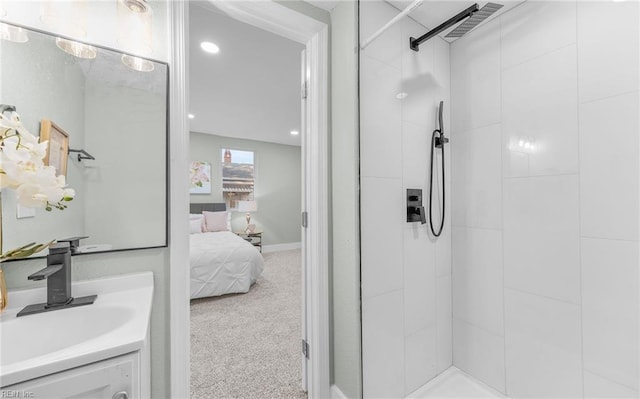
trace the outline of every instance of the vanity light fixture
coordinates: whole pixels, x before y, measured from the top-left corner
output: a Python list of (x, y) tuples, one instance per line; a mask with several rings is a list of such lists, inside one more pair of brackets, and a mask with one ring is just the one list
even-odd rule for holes
[(203, 41), (200, 45), (201, 49), (206, 52), (211, 54), (215, 54), (219, 53), (220, 49), (219, 48), (215, 43), (207, 41)]
[(149, 72), (153, 71), (155, 66), (151, 61), (138, 57), (128, 55), (124, 54), (121, 58), (123, 64), (132, 69), (138, 71), (145, 72)]
[(20, 27), (15, 26), (3, 23), (0, 23), (0, 39), (13, 42), (20, 43), (24, 43), (28, 41), (28, 36), (26, 30)]
[(92, 59), (96, 58), (97, 52), (96, 48), (90, 45), (71, 40), (65, 39), (59, 37), (55, 39), (57, 47), (67, 53), (79, 58), (88, 59)]
[(294, 136), (295, 136), (299, 135), (299, 131), (295, 130), (293, 130), (289, 133)]

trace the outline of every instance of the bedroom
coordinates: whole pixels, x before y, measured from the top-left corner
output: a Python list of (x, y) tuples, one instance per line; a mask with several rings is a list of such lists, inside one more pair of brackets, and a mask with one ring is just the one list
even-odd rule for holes
[[(190, 7), (189, 97), (191, 180), (190, 198), (191, 330), (191, 397), (229, 397), (258, 391), (263, 385), (253, 381), (270, 380), (278, 395), (307, 397), (302, 390), (299, 344), (301, 335), (301, 232), (300, 221), (302, 194), (300, 136), (301, 123), (300, 100), (300, 57), (304, 46), (233, 19), (209, 3), (191, 2)], [(238, 331), (252, 331), (239, 335)]]

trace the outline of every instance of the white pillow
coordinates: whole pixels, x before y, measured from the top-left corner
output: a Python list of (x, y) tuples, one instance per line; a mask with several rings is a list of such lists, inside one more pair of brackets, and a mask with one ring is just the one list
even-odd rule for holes
[(211, 212), (203, 211), (204, 219), (204, 231), (208, 232), (227, 231), (229, 230), (228, 225), (228, 212), (224, 211), (218, 212)]
[(200, 219), (196, 219), (190, 220), (190, 234), (193, 234), (202, 233), (202, 218)]
[(203, 217), (204, 216), (200, 213), (201, 214), (189, 214), (189, 220), (202, 219)]

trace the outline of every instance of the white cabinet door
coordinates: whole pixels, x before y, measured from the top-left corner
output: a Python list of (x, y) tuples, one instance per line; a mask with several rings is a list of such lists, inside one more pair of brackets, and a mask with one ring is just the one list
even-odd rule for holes
[(18, 398), (49, 399), (140, 399), (140, 365), (139, 352), (133, 353), (65, 371), (10, 386), (3, 388), (3, 392), (10, 391)]

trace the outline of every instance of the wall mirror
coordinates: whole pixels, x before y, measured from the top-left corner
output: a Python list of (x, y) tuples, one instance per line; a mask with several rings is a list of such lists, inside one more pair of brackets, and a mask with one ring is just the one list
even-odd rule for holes
[[(134, 57), (96, 46), (87, 46), (36, 31), (20, 28), (11, 35), (3, 35), (0, 41), (0, 103), (15, 106), (25, 127), (34, 135), (45, 133), (49, 139), (67, 144), (53, 148), (49, 161), (54, 162), (61, 173), (66, 173), (67, 184), (77, 192), (65, 211), (22, 208), (16, 203), (15, 192), (6, 189), (1, 192), (2, 250), (6, 251), (31, 242), (45, 242), (79, 236), (89, 236), (80, 242), (80, 253), (114, 251), (167, 246), (167, 96), (168, 68), (166, 64)], [(3, 24), (3, 32), (17, 27)]]

